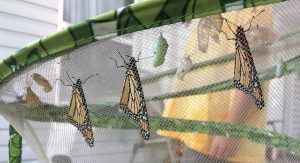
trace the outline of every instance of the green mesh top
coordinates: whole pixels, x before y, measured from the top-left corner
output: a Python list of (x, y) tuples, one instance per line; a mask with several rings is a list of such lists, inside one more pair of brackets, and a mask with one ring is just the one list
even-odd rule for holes
[(19, 71), (35, 62), (38, 62), (42, 59), (46, 59), (57, 55), (61, 52), (75, 48), (92, 42), (96, 40), (125, 34), (174, 23), (179, 22), (184, 22), (193, 19), (228, 11), (232, 10), (274, 3), (283, 1), (285, 0), (184, 0), (154, 0), (152, 1), (146, 1), (130, 5), (126, 7), (117, 9), (94, 17), (82, 22), (56, 32), (32, 43), (20, 50), (16, 52), (9, 57), (0, 62), (0, 84), (4, 80), (11, 76), (14, 72)]

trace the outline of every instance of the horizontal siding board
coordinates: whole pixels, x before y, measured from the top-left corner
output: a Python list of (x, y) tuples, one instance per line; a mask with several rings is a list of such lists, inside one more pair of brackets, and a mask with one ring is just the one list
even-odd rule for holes
[(7, 130), (1, 130), (0, 133), (0, 145), (4, 145), (8, 143), (7, 142), (9, 138), (9, 131)]
[[(6, 47), (0, 46), (0, 61), (4, 59), (11, 54), (18, 50), (18, 48)], [(0, 122), (0, 130), (2, 128), (2, 124)], [(1, 120), (0, 120), (1, 122), (3, 121)], [(7, 124), (6, 126), (8, 126)]]
[(0, 30), (0, 46), (11, 47), (17, 48), (21, 48), (25, 47), (28, 44), (34, 41), (39, 39), (39, 37), (32, 36), (25, 34), (17, 33), (10, 31), (8, 31)]
[(25, 34), (36, 35), (37, 37), (41, 37), (45, 35), (49, 34), (53, 32), (57, 29), (56, 25), (37, 21), (31, 19), (27, 19), (23, 17), (19, 17), (14, 15), (4, 14), (6, 13), (0, 13), (0, 20), (6, 23), (0, 23), (0, 28), (8, 30), (13, 31), (21, 32)]
[(22, 149), (22, 159), (27, 160), (32, 160), (36, 158), (35, 154), (33, 152), (29, 146), (23, 146)]
[[(50, 0), (52, 1), (44, 0), (0, 0), (0, 18), (1, 22), (0, 27), (0, 60), (4, 59), (19, 49), (23, 48), (30, 43), (41, 38), (41, 37), (49, 34), (57, 30), (58, 14), (58, 0)], [(8, 128), (9, 124), (4, 118), (0, 117), (0, 163), (4, 162), (8, 162), (8, 148), (7, 144), (9, 140), (9, 132)], [(23, 143), (22, 152), (22, 162), (31, 163), (37, 163), (35, 155), (23, 138), (22, 145)]]
[[(1, 124), (0, 122), (0, 128), (3, 129), (3, 128), (8, 129), (9, 123), (1, 116), (0, 115), (0, 120)], [(1, 138), (0, 137), (0, 139), (1, 139)]]
[(52, 24), (57, 24), (57, 16), (58, 12), (54, 10), (45, 8), (40, 6), (29, 3), (28, 3), (21, 1), (1, 0), (0, 3), (0, 12), (18, 16), (23, 17), (30, 18), (28, 19), (33, 19), (44, 22)]
[(4, 148), (5, 147), (1, 147), (0, 150), (0, 162), (7, 162), (8, 158), (8, 147)]
[(54, 1), (52, 0), (20, 0), (22, 1), (38, 5), (48, 8), (55, 10), (59, 10), (58, 9), (59, 2), (55, 0)]

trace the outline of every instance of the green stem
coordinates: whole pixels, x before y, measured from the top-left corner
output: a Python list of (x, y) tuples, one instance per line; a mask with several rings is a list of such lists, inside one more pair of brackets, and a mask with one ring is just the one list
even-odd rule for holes
[[(224, 56), (214, 59), (198, 63), (194, 64), (193, 65), (191, 71), (195, 70), (209, 66), (217, 65), (226, 63), (234, 60), (235, 56), (235, 53), (229, 53)], [(175, 75), (177, 70), (177, 68), (174, 68), (154, 75), (150, 75), (145, 77), (141, 79), (141, 82), (144, 84), (151, 83), (157, 81), (161, 78), (166, 76)], [(294, 30), (294, 31), (279, 37), (268, 43), (265, 43), (257, 46), (250, 50), (253, 52), (253, 53), (261, 49), (266, 46), (268, 46), (279, 41), (285, 40), (296, 35), (300, 33), (300, 28), (298, 28)]]
[[(213, 135), (217, 135), (235, 138), (240, 140), (244, 140), (266, 145), (272, 147), (285, 151), (291, 154), (295, 154), (300, 156), (300, 142), (295, 139), (276, 132), (269, 132), (263, 129), (255, 128), (243, 125), (236, 125), (222, 122), (200, 121), (189, 120), (179, 119), (160, 117), (150, 116), (149, 119), (150, 125), (150, 129), (153, 131), (161, 130), (194, 133)], [(114, 129), (138, 129), (135, 123), (125, 115), (117, 113), (113, 113), (109, 114), (106, 110), (117, 110), (117, 106), (108, 108), (103, 106), (89, 105), (90, 114), (91, 120), (93, 127), (101, 128)], [(67, 115), (68, 106), (59, 107), (51, 105), (41, 105), (37, 108), (33, 110), (27, 109), (25, 103), (13, 103), (11, 104), (7, 104), (12, 106), (17, 109), (18, 113), (24, 118), (30, 120), (44, 122), (51, 122), (49, 121), (69, 123)]]
[[(234, 88), (233, 82), (233, 79), (229, 80), (228, 80), (217, 83), (212, 84), (205, 86), (200, 87), (176, 92), (163, 94), (158, 96), (146, 97), (146, 101), (151, 101), (167, 99), (172, 98), (176, 98), (194, 95), (197, 95), (209, 93), (220, 91), (228, 90)], [(297, 71), (300, 71), (300, 56), (298, 56), (294, 58), (287, 61), (283, 63), (284, 70), (282, 71), (282, 75), (286, 75)], [(277, 67), (275, 66), (270, 68), (263, 71), (264, 72), (259, 73), (259, 78), (261, 82), (262, 82), (273, 79), (276, 77), (276, 71)]]
[(21, 163), (22, 155), (22, 138), (16, 130), (10, 125), (9, 128), (9, 133), (10, 137), (8, 145), (9, 149), (9, 163)]

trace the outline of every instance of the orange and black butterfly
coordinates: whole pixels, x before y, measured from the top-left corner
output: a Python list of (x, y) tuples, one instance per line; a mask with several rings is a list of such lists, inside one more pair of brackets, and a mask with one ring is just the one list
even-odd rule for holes
[(123, 67), (126, 68), (125, 76), (122, 93), (120, 101), (120, 107), (130, 118), (134, 120), (134, 122), (138, 124), (141, 131), (141, 134), (144, 139), (148, 140), (150, 136), (149, 130), (149, 126), (147, 110), (142, 88), (140, 79), (136, 64), (137, 60), (133, 57), (126, 55), (126, 56), (130, 58), (129, 62), (126, 62), (120, 53), (118, 52), (122, 59), (124, 63), (124, 65), (120, 66), (118, 66), (117, 61), (113, 59), (115, 61), (117, 68)]
[[(250, 94), (255, 100), (256, 106), (261, 109), (264, 107), (264, 100), (261, 87), (259, 80), (257, 76), (257, 72), (255, 67), (254, 62), (248, 43), (245, 33), (247, 31), (251, 29), (251, 24), (255, 16), (253, 16), (250, 22), (249, 21), (250, 25), (246, 31), (243, 26), (237, 26), (230, 22), (226, 19), (225, 20), (229, 28), (233, 33), (235, 36), (235, 38), (228, 38), (226, 33), (222, 31), (227, 36), (225, 37), (229, 40), (235, 40), (235, 46), (236, 50), (235, 55), (234, 79), (234, 84), (236, 88), (246, 93), (246, 94)], [(230, 23), (237, 27), (236, 32), (233, 31), (230, 26), (229, 23)], [(266, 10), (262, 10), (257, 16), (263, 12)]]
[(67, 73), (69, 80), (70, 85), (65, 84), (62, 80), (60, 80), (64, 86), (72, 86), (72, 95), (70, 104), (68, 112), (68, 117), (72, 124), (78, 128), (78, 129), (83, 135), (87, 143), (90, 147), (94, 147), (94, 140), (92, 127), (89, 115), (86, 101), (82, 87), (82, 83), (83, 84), (91, 77), (95, 75), (91, 75), (83, 81), (79, 80), (81, 79), (76, 79), (76, 83), (73, 82), (71, 78), (75, 78), (74, 77), (70, 77), (68, 73)]

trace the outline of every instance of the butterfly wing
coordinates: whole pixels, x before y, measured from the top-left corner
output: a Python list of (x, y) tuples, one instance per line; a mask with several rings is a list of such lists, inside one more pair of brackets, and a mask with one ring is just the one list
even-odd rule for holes
[(83, 93), (81, 86), (76, 86), (73, 91), (72, 94), (69, 110), (68, 115), (68, 117), (72, 124), (78, 128), (80, 130), (89, 146), (93, 147), (93, 143), (94, 141), (92, 128), (90, 120), (88, 113), (87, 107), (84, 94)]
[(122, 94), (120, 104), (121, 109), (127, 114), (128, 114), (130, 118), (134, 120), (134, 122), (138, 124), (140, 128), (142, 136), (145, 139), (149, 139), (150, 136), (149, 129), (148, 114), (147, 116), (146, 106), (139, 77), (136, 70), (136, 73), (132, 72), (134, 71), (129, 69), (126, 72), (125, 80), (124, 81)]
[(247, 94), (251, 94), (251, 96), (255, 98), (257, 107), (261, 109), (264, 105), (264, 102), (262, 92), (257, 75), (257, 73), (249, 46), (247, 42), (246, 37), (242, 38), (239, 38), (236, 43), (235, 65), (234, 72), (234, 81), (235, 87), (244, 92)]
[(83, 130), (82, 133), (87, 143), (90, 147), (93, 147), (94, 145), (94, 140), (92, 128), (87, 128)]
[(141, 118), (139, 122), (139, 126), (141, 131), (142, 137), (146, 140), (148, 140), (150, 138), (149, 127), (149, 123), (147, 117), (143, 117), (145, 118)]
[(261, 109), (263, 106), (264, 108), (264, 101), (262, 92), (261, 87), (258, 81), (258, 80), (257, 76), (254, 80), (253, 92), (252, 96), (256, 99), (256, 103), (257, 107)]
[(252, 91), (251, 80), (251, 73), (254, 73), (252, 72), (251, 71), (251, 66), (246, 62), (248, 57), (247, 56), (241, 47), (238, 46), (235, 59), (235, 71), (234, 80), (236, 87), (246, 93), (250, 94), (253, 90)]
[(142, 90), (138, 90), (138, 84), (133, 72), (131, 70), (127, 70), (129, 71), (126, 71), (126, 74), (123, 86), (123, 90), (120, 104), (122, 109), (124, 110), (126, 114), (128, 114), (130, 118), (131, 118), (137, 123), (139, 123), (139, 114), (140, 110), (145, 103), (143, 102), (139, 91), (141, 91)]

